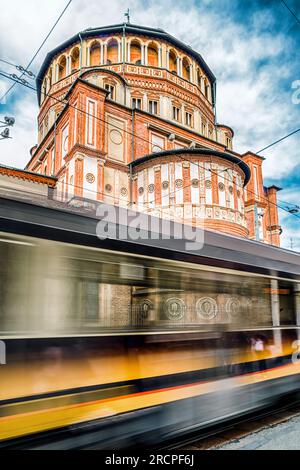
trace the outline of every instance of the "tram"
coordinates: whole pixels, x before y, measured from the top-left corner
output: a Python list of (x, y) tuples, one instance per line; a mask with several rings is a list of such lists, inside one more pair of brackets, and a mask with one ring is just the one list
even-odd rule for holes
[(219, 233), (205, 232), (203, 248), (186, 250), (185, 240), (157, 238), (136, 240), (109, 238), (100, 240), (97, 234), (98, 218), (92, 210), (80, 210), (57, 203), (40, 204), (0, 197), (0, 341), (0, 447), (23, 446), (27, 448), (75, 448), (120, 449), (139, 445), (153, 446), (176, 437), (267, 406), (299, 389), (300, 369), (299, 352), (300, 278), (300, 255), (290, 251)]

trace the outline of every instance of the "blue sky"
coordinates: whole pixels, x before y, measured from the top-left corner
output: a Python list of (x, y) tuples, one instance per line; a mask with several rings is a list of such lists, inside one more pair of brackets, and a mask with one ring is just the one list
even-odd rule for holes
[[(123, 13), (129, 6), (131, 13), (131, 22), (165, 29), (200, 52), (217, 77), (217, 120), (234, 128), (234, 149), (240, 153), (248, 150), (257, 151), (300, 126), (300, 104), (293, 103), (292, 83), (300, 79), (300, 25), (280, 0), (180, 0), (175, 2), (170, 0), (128, 0), (125, 5), (121, 0), (102, 1), (98, 0), (73, 0), (72, 4), (36, 59), (32, 67), (33, 73), (38, 70), (46, 53), (64, 40), (82, 29), (123, 22)], [(25, 66), (67, 2), (66, 0), (43, 0), (42, 15), (40, 0), (9, 0), (0, 0), (1, 13), (0, 24), (0, 57)], [(0, 163), (23, 167), (29, 157), (29, 149), (36, 143), (36, 131), (37, 101), (33, 93), (18, 85), (9, 96), (7, 103), (0, 105), (0, 117), (12, 113), (17, 120), (12, 132), (13, 140), (1, 141), (0, 152)], [(278, 194), (280, 200), (300, 204), (299, 190), (300, 184), (300, 132), (283, 142), (263, 152), (265, 184), (276, 184), (284, 189)], [(282, 245), (288, 247), (292, 236), (294, 248), (300, 251), (300, 219), (280, 210), (281, 221), (283, 228)], [(290, 8), (300, 17), (300, 0), (285, 0)], [(9, 83), (0, 77), (0, 88), (5, 90)], [(15, 72), (8, 66), (0, 63), (0, 70)]]

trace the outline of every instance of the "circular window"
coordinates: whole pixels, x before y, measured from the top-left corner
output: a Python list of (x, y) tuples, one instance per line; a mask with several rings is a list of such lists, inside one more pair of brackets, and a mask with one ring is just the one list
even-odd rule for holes
[(87, 173), (86, 176), (86, 181), (91, 184), (95, 182), (95, 176), (91, 173)]
[(138, 191), (139, 195), (143, 195), (144, 191), (144, 188), (143, 187), (139, 187)]
[(224, 191), (225, 190), (225, 186), (221, 181), (218, 185), (218, 187), (220, 191)]
[(123, 196), (127, 196), (128, 191), (127, 190), (125, 187), (122, 187), (120, 191), (121, 195)]
[(196, 309), (197, 315), (201, 318), (205, 320), (210, 320), (216, 317), (218, 310), (217, 302), (212, 298), (208, 297), (204, 297), (197, 300), (196, 305)]
[(175, 185), (177, 188), (181, 188), (183, 185), (183, 181), (181, 179), (177, 179), (176, 181), (175, 179)]
[(154, 191), (154, 184), (149, 184), (148, 189), (149, 193), (153, 193)]
[(212, 184), (210, 180), (206, 180), (205, 183), (205, 185), (207, 189), (211, 189), (212, 188)]
[(112, 190), (112, 186), (110, 184), (106, 184), (105, 187), (106, 192), (111, 192)]
[(199, 180), (197, 179), (193, 179), (191, 183), (192, 185), (192, 187), (197, 188), (199, 185)]
[(164, 310), (166, 315), (169, 320), (179, 320), (183, 318), (185, 313), (186, 306), (183, 300), (178, 298), (170, 298), (165, 302), (164, 306)]
[(164, 190), (168, 189), (169, 185), (169, 182), (167, 181), (163, 181), (162, 183), (162, 187)]

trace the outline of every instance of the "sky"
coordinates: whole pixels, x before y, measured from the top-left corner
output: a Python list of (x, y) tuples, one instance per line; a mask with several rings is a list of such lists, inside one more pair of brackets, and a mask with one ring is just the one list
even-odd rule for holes
[[(63, 17), (32, 64), (31, 71), (37, 73), (44, 59), (46, 53), (74, 34), (89, 27), (95, 27), (124, 22), (124, 10), (130, 9), (131, 23), (162, 28), (199, 52), (217, 77), (217, 121), (234, 128), (234, 150), (242, 153), (248, 150), (256, 152), (300, 127), (300, 0), (285, 0), (290, 9), (299, 17), (299, 23), (280, 0), (158, 0), (108, 0), (73, 0)], [(18, 65), (26, 66), (67, 3), (67, 0), (0, 0), (0, 58)], [(9, 94), (5, 103), (0, 103), (0, 120), (6, 115), (13, 115), (17, 121), (11, 131), (12, 139), (0, 140), (0, 163), (23, 168), (29, 158), (29, 150), (36, 143), (38, 106), (35, 93), (18, 84)], [(263, 170), (266, 185), (274, 184), (284, 189), (278, 193), (279, 205), (287, 210), (292, 203), (300, 206), (300, 132), (261, 153), (265, 158)], [(280, 221), (283, 227), (282, 246), (300, 251), (300, 213), (295, 216), (280, 209)], [(0, 75), (0, 96), (12, 84)], [(17, 69), (0, 62), (0, 72), (17, 73)]]

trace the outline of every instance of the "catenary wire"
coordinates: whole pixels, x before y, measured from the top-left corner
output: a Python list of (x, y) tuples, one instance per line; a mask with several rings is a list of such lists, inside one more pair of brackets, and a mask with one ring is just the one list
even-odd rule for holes
[[(29, 68), (40, 51), (51, 34), (68, 8), (72, 1), (73, 0), (69, 0), (68, 2), (53, 25), (48, 33), (27, 65), (22, 73), (19, 78), (22, 78)], [(10, 92), (15, 86), (18, 82), (13, 83), (10, 88), (2, 95), (0, 99), (0, 103), (5, 99)]]

